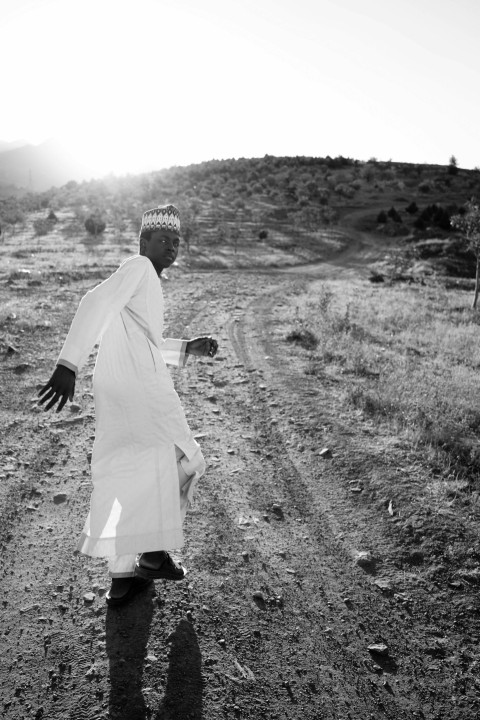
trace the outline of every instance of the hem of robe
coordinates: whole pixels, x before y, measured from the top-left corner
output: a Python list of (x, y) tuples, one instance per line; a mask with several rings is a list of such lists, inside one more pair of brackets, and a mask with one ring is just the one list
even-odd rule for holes
[(136, 553), (149, 552), (161, 550), (171, 551), (182, 547), (184, 543), (183, 530), (180, 528), (166, 531), (141, 535), (117, 537), (113, 538), (96, 538), (88, 536), (84, 531), (81, 534), (76, 548), (83, 554), (93, 557), (106, 557)]

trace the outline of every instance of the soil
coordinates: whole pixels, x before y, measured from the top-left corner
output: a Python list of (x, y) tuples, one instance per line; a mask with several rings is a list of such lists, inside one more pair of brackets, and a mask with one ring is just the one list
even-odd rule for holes
[[(475, 587), (443, 572), (437, 549), (455, 541), (453, 524), (424, 510), (407, 513), (425, 471), (417, 453), (397, 437), (341, 405), (342, 387), (335, 378), (321, 378), (304, 373), (307, 351), (286, 342), (281, 313), (296, 293), (328, 276), (363, 283), (358, 252), (315, 267), (264, 271), (176, 272), (165, 283), (170, 336), (193, 336), (207, 330), (218, 338), (220, 349), (216, 360), (190, 360), (185, 369), (171, 371), (209, 466), (186, 522), (186, 545), (175, 554), (189, 570), (183, 583), (157, 582), (123, 608), (107, 608), (104, 597), (109, 584), (105, 562), (80, 555), (74, 549), (87, 511), (90, 491), (89, 460), (94, 431), (91, 379), (94, 358), (78, 380), (75, 404), (60, 415), (47, 414), (36, 407), (36, 392), (45, 383), (80, 296), (109, 272), (97, 267), (61, 275), (52, 270), (38, 279), (23, 274), (2, 279), (1, 298), (16, 297), (40, 312), (27, 323), (7, 315), (2, 326), (1, 491), (2, 596), (1, 711), (5, 720), (186, 719), (255, 718), (309, 720), (363, 720), (421, 718), (428, 720), (474, 720), (480, 711), (478, 594)], [(356, 235), (357, 252), (366, 238)]]

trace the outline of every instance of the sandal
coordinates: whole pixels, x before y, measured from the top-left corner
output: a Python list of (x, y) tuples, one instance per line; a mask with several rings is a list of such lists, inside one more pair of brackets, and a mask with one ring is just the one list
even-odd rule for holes
[(151, 580), (130, 576), (132, 577), (126, 577), (112, 578), (112, 583), (110, 589), (105, 596), (107, 605), (111, 607), (122, 605), (130, 601), (137, 594), (145, 589), (152, 584)]
[(145, 579), (163, 579), (179, 581), (184, 579), (187, 571), (182, 565), (175, 562), (168, 552), (164, 551), (142, 553), (136, 561), (135, 576)]

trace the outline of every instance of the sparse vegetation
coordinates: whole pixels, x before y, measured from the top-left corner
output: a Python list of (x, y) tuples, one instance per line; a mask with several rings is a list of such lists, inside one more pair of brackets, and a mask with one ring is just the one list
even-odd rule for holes
[[(345, 390), (345, 402), (360, 410), (378, 424), (387, 423), (427, 454), (433, 471), (445, 480), (466, 481), (470, 488), (480, 489), (480, 444), (478, 440), (480, 425), (478, 373), (480, 366), (480, 352), (478, 342), (478, 319), (464, 305), (462, 292), (450, 293), (438, 287), (417, 286), (409, 291), (387, 286), (345, 290), (344, 283), (323, 283), (315, 292), (298, 298), (290, 316), (293, 328), (286, 333), (286, 340), (296, 342), (310, 352), (306, 360), (305, 372), (324, 378), (340, 378)], [(320, 338), (318, 343), (304, 342), (309, 338)]]
[[(450, 717), (454, 697), (458, 720), (478, 716), (478, 612), (480, 504), (479, 318), (465, 303), (472, 286), (470, 264), (445, 270), (446, 247), (454, 260), (469, 253), (462, 230), (437, 226), (432, 208), (424, 231), (413, 226), (427, 204), (417, 188), (423, 180), (429, 184), (428, 206), (461, 209), (480, 179), (463, 169), (452, 179), (443, 167), (269, 156), (260, 160), (214, 162), (131, 178), (109, 178), (0, 201), (0, 213), (14, 209), (25, 214), (15, 237), (10, 226), (0, 248), (2, 308), (0, 318), (4, 381), (2, 546), (7, 570), (5, 589), (5, 706), (15, 719), (22, 708), (69, 718), (83, 696), (99, 705), (133, 682), (132, 704), (140, 697), (135, 663), (104, 674), (119, 636), (122, 652), (138, 648), (138, 667), (148, 672), (148, 712), (161, 716), (161, 691), (171, 686), (172, 668), (178, 667), (178, 693), (185, 691), (185, 663), (198, 641), (199, 711), (210, 717), (238, 710), (247, 716), (301, 711), (302, 716), (406, 716), (422, 706), (431, 718)], [(35, 395), (54, 362), (79, 298), (136, 250), (141, 211), (168, 200), (180, 205), (185, 248), (165, 282), (168, 335), (202, 332), (208, 315), (221, 339), (221, 356), (172, 372), (177, 389), (187, 397), (194, 431), (200, 434), (211, 467), (190, 515), (186, 549), (193, 584), (138, 598), (128, 611), (130, 632), (123, 638), (124, 612), (106, 615), (107, 643), (97, 642), (92, 670), (92, 644), (102, 627), (103, 562), (74, 555), (71, 534), (90, 491), (85, 453), (93, 428), (91, 357), (77, 387), (81, 413), (48, 420), (37, 411)], [(372, 641), (389, 640), (393, 673), (372, 666), (365, 647)], [(107, 227), (100, 237), (85, 233), (84, 221), (98, 208)], [(47, 235), (35, 236), (34, 221), (44, 218), (53, 207), (58, 221)], [(366, 549), (377, 567), (366, 582), (362, 567), (351, 560)], [(37, 622), (55, 641), (51, 648), (26, 637)], [(356, 188), (353, 199), (334, 192), (340, 182)], [(283, 267), (321, 259), (327, 261), (286, 273)], [(58, 488), (69, 497), (62, 509), (51, 500)], [(94, 609), (81, 602), (86, 588), (94, 588)], [(34, 664), (40, 680), (31, 686), (23, 682)], [(177, 621), (169, 657), (162, 649)], [(37, 563), (30, 560), (40, 537), (44, 539)], [(91, 693), (93, 667), (98, 668), (96, 696)], [(72, 674), (60, 674), (70, 657)], [(375, 222), (382, 207), (385, 224)], [(339, 690), (349, 703), (339, 706)], [(395, 696), (387, 690), (394, 677)]]

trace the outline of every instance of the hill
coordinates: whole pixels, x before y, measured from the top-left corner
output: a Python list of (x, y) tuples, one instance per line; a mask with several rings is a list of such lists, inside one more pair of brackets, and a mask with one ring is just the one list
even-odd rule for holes
[(12, 143), (0, 143), (0, 185), (12, 185), (16, 187), (38, 192), (43, 191), (53, 186), (59, 186), (73, 179), (80, 180), (91, 177), (93, 173), (74, 157), (57, 141), (52, 139), (38, 145), (25, 144), (20, 141)]
[(174, 202), (181, 211), (183, 236), (189, 252), (189, 263), (197, 267), (212, 263), (211, 248), (215, 248), (217, 266), (222, 266), (222, 252), (234, 253), (238, 265), (248, 265), (252, 243), (273, 254), (269, 264), (307, 263), (324, 258), (325, 252), (338, 250), (351, 240), (348, 229), (391, 240), (412, 266), (418, 261), (432, 263), (444, 273), (471, 276), (474, 271), (472, 257), (451, 240), (456, 237), (448, 220), (473, 196), (480, 196), (480, 172), (449, 166), (370, 161), (363, 162), (347, 158), (277, 157), (267, 155), (263, 158), (219, 160), (136, 175), (78, 182), (71, 180), (62, 186), (39, 193), (26, 193), (20, 198), (5, 195), (0, 201), (0, 222), (9, 223), (12, 218), (21, 224), (32, 212), (39, 213), (48, 209), (70, 213), (69, 235), (85, 235), (84, 222), (88, 215), (102, 216), (108, 231), (134, 243), (144, 209), (168, 202)]

